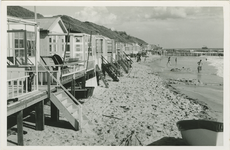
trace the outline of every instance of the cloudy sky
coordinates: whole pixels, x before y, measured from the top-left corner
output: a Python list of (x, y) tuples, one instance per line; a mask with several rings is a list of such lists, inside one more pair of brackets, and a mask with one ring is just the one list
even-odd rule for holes
[[(165, 48), (199, 48), (205, 45), (211, 48), (223, 48), (223, 35), (224, 31), (223, 14), (223, 7), (180, 7), (144, 6), (140, 7), (134, 6), (87, 6), (88, 7), (80, 6), (71, 6), (73, 7), (65, 6), (37, 6), (36, 8), (38, 13), (40, 13), (45, 16), (60, 15), (67, 15), (75, 18), (81, 21), (88, 21), (111, 28), (113, 30), (124, 31), (128, 34), (142, 39), (148, 43), (153, 44), (159, 45)], [(27, 6), (26, 8), (33, 11), (34, 7)]]

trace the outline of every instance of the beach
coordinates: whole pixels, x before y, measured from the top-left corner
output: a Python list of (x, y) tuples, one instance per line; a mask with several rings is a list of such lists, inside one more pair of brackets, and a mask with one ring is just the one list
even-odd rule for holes
[[(223, 97), (221, 101), (221, 93), (223, 90), (221, 85), (221, 77), (215, 76), (216, 81), (211, 83), (207, 77), (213, 74), (213, 72), (204, 72), (209, 67), (213, 68), (213, 66), (209, 66), (208, 62), (205, 62), (203, 68), (201, 77), (193, 72), (197, 71), (191, 66), (185, 66), (180, 73), (171, 73), (173, 68), (181, 68), (182, 59), (178, 58), (177, 66), (165, 67), (167, 58), (151, 55), (144, 61), (143, 57), (141, 62), (135, 62), (135, 59), (129, 74), (124, 73), (119, 82), (112, 82), (112, 78), (105, 76), (109, 83), (109, 89), (105, 87), (100, 79), (100, 86), (95, 88), (93, 96), (84, 100), (84, 112), (91, 121), (92, 125), (82, 132), (74, 130), (64, 117), (60, 113), (60, 122), (51, 122), (49, 113), (50, 109), (49, 106), (45, 105), (45, 131), (36, 131), (33, 129), (34, 115), (33, 113), (28, 117), (24, 119), (24, 144), (27, 146), (113, 146), (123, 146), (127, 145), (134, 146), (163, 146), (167, 145), (176, 146), (188, 145), (183, 140), (176, 124), (179, 120), (201, 119), (219, 121), (223, 120)], [(13, 132), (8, 137), (8, 145), (14, 145), (17, 140), (17, 134)], [(219, 94), (210, 95), (210, 89)], [(16, 131), (14, 126), (11, 131)], [(184, 84), (188, 82), (191, 84)], [(218, 102), (216, 98), (220, 99)]]
[[(168, 57), (162, 56), (157, 58), (153, 58), (147, 65), (152, 68), (153, 72), (157, 73), (158, 75), (169, 83), (171, 88), (182, 94), (184, 94), (191, 99), (196, 100), (200, 103), (205, 105), (213, 111), (213, 117), (218, 121), (223, 122), (223, 57), (212, 57), (208, 56), (196, 57), (181, 57), (175, 56), (171, 57), (170, 65), (166, 66)], [(197, 71), (197, 62), (202, 59), (202, 70), (199, 74)], [(177, 57), (177, 63), (173, 60)]]

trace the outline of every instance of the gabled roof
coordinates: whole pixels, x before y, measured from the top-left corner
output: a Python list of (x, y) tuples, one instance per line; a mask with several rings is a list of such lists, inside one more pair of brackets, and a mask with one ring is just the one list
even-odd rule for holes
[(32, 20), (28, 20), (16, 17), (8, 16), (7, 17), (7, 22), (17, 23), (20, 24), (20, 23), (23, 24), (32, 25), (36, 25), (37, 23)]
[[(67, 30), (65, 26), (60, 17), (43, 17), (45, 18), (41, 18), (37, 19), (37, 23), (38, 22), (40, 26), (40, 30), (45, 30), (50, 31), (54, 25), (58, 23), (62, 29), (64, 33), (67, 33)], [(33, 20), (31, 19), (26, 19), (29, 20)]]

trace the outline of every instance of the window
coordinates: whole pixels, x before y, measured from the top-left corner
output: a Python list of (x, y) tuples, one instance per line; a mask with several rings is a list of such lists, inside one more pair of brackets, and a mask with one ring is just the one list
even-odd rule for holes
[(52, 45), (49, 45), (49, 49), (51, 53), (52, 51)]
[(23, 57), (25, 56), (24, 41), (24, 35), (23, 37), (24, 33), (25, 32), (15, 32), (14, 35), (14, 45), (15, 53), (15, 57)]
[(82, 50), (82, 49), (81, 45), (76, 45), (76, 50), (74, 51), (81, 52)]
[(108, 51), (107, 52), (111, 53), (112, 51), (112, 45), (111, 41), (107, 41), (107, 49)]
[(76, 55), (75, 53), (75, 58), (79, 58), (77, 59), (81, 60), (83, 59), (83, 55), (78, 53)]
[(33, 32), (27, 32), (27, 44), (26, 42), (27, 46), (27, 50), (28, 56), (35, 56), (35, 46), (36, 48), (35, 41), (35, 33)]
[(58, 45), (57, 40), (57, 36), (50, 36), (49, 39), (49, 50), (52, 54), (53, 53), (57, 52), (57, 43)]
[(96, 52), (98, 53), (102, 53), (103, 52), (102, 49), (103, 48), (102, 45), (103, 42), (102, 39), (97, 39), (96, 42)]

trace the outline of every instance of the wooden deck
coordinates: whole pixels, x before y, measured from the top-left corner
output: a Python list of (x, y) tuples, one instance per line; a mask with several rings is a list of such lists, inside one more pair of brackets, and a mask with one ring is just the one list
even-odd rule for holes
[[(16, 115), (17, 119), (17, 133), (18, 145), (24, 145), (23, 136), (23, 110), (31, 106), (34, 106), (35, 114), (36, 118), (35, 125), (35, 129), (39, 131), (45, 130), (44, 129), (44, 101), (48, 99), (50, 99), (50, 93), (56, 91), (57, 87), (57, 85), (39, 85), (39, 89), (35, 91), (28, 93), (25, 95), (21, 95), (17, 97), (17, 101), (7, 105), (7, 116)], [(92, 75), (89, 75), (94, 73), (94, 69), (90, 69), (90, 70), (78, 72), (79, 73), (74, 74), (74, 77), (68, 78), (68, 77), (61, 81), (62, 85), (66, 84), (70, 85), (71, 90), (75, 96), (74, 87), (75, 81), (81, 81), (83, 85), (82, 85), (84, 88), (86, 78), (84, 77)], [(55, 121), (59, 121), (59, 111), (54, 104), (51, 103), (51, 119)], [(48, 82), (46, 83), (51, 83), (49, 78)]]
[[(42, 85), (44, 86), (39, 86), (39, 90), (38, 91), (34, 91), (23, 96), (18, 97), (18, 101), (11, 104), (7, 105), (7, 116), (9, 116), (24, 109), (33, 105), (39, 102), (48, 98), (47, 85)], [(54, 91), (56, 86), (52, 85), (51, 88), (52, 91)]]
[[(49, 98), (48, 90), (46, 85), (38, 87), (40, 88), (38, 89), (40, 90), (34, 91), (23, 96), (18, 97), (18, 101), (11, 104), (7, 105), (7, 116), (9, 116), (15, 114), (16, 114), (17, 118), (17, 137), (18, 141), (17, 143), (22, 146), (24, 145), (23, 136), (23, 110), (33, 105), (35, 105), (35, 114), (36, 118), (35, 125), (35, 129), (40, 131), (44, 130), (44, 100), (48, 98)], [(54, 91), (56, 90), (56, 86), (51, 85), (50, 87), (50, 91)]]

